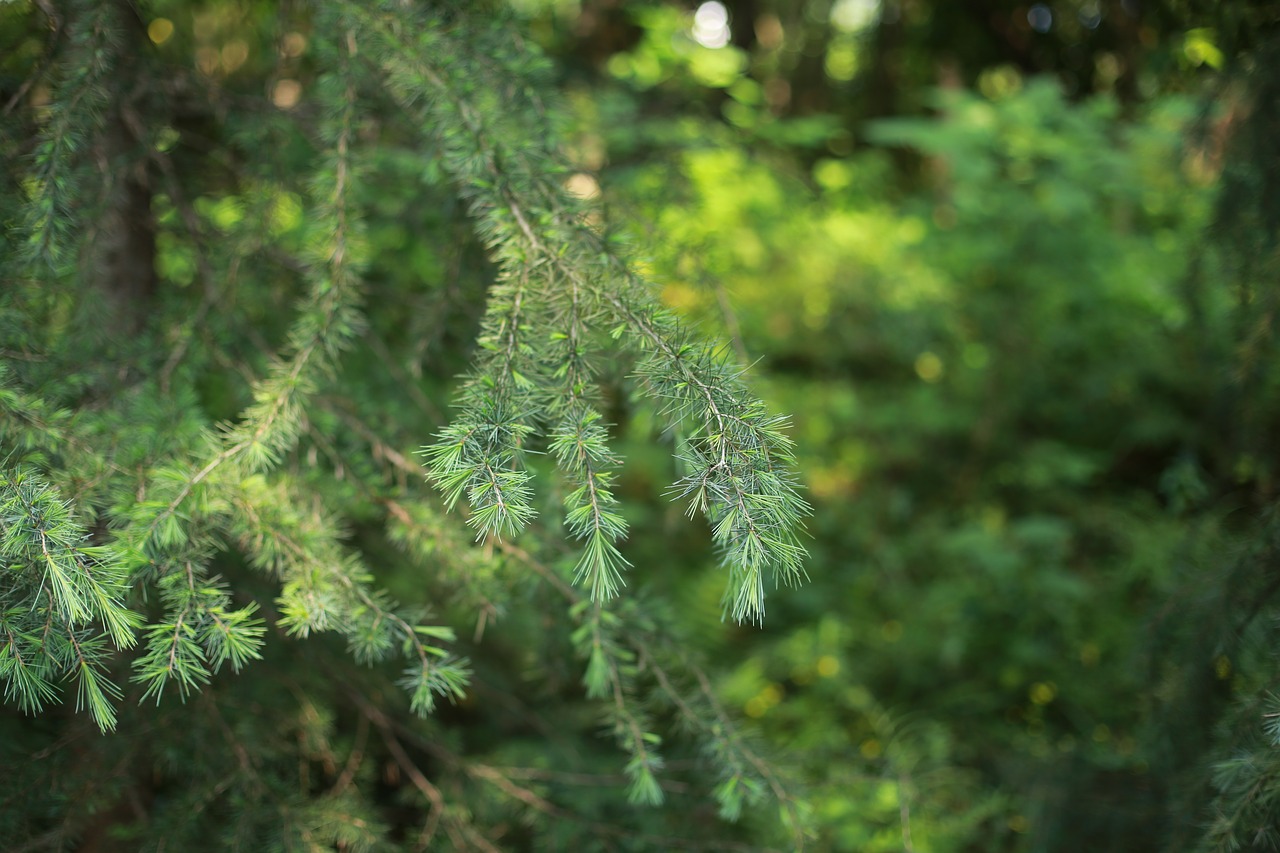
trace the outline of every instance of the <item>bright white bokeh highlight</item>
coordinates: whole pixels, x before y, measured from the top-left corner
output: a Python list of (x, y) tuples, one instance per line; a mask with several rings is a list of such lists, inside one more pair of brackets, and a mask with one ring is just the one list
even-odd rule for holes
[(694, 23), (691, 33), (694, 40), (705, 47), (716, 49), (725, 47), (729, 42), (731, 34), (729, 23), (729, 13), (724, 4), (715, 0), (709, 0), (700, 5), (694, 14)]
[(880, 14), (881, 8), (881, 0), (839, 0), (831, 7), (830, 20), (833, 26), (845, 32), (857, 32), (865, 29), (876, 22)]

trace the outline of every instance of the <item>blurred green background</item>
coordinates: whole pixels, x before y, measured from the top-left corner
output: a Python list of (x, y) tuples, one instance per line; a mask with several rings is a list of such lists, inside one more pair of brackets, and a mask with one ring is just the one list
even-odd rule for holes
[[(679, 601), (720, 674), (723, 691), (808, 786), (824, 850), (1186, 850), (1212, 819), (1211, 766), (1236, 744), (1212, 733), (1231, 702), (1274, 682), (1272, 654), (1250, 631), (1268, 632), (1266, 569), (1249, 557), (1274, 491), (1276, 403), (1268, 317), (1221, 241), (1222, 172), (1248, 108), (1238, 74), (1276, 17), (1264, 4), (931, 2), (925, 0), (689, 3), (515, 2), (538, 41), (560, 61), (573, 118), (574, 193), (600, 197), (609, 222), (629, 232), (669, 304), (725, 338), (774, 408), (791, 413), (811, 502), (809, 585), (773, 595), (763, 631), (718, 624), (719, 575), (679, 521), (679, 509), (651, 501), (666, 464), (642, 412), (622, 422), (636, 524), (630, 551), (641, 575)], [(1257, 712), (1233, 732), (1259, 732)]]

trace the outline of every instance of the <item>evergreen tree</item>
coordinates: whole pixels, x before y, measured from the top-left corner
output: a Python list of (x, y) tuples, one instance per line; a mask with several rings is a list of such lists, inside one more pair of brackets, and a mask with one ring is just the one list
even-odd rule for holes
[(726, 572), (725, 616), (759, 624), (768, 587), (802, 580), (799, 497), (783, 422), (748, 391), (735, 360), (658, 307), (622, 240), (561, 188), (571, 170), (561, 154), (547, 65), (499, 13), (396, 3), (209, 5), (83, 1), (0, 6), (4, 242), (0, 251), (0, 548), (0, 674), (5, 690), (0, 835), (12, 849), (708, 849), (803, 843), (806, 816), (798, 796), (721, 706), (661, 599), (626, 557), (623, 465), (610, 448), (613, 413), (648, 404), (673, 455), (673, 495), (706, 519)]

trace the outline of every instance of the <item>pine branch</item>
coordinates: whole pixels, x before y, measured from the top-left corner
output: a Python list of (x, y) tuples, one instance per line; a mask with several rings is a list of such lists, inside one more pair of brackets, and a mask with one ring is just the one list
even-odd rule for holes
[[(234, 461), (249, 474), (271, 468), (296, 441), (302, 426), (303, 404), (322, 378), (333, 373), (338, 355), (349, 347), (364, 325), (357, 306), (360, 298), (360, 247), (350, 209), (351, 156), (350, 145), (355, 123), (355, 84), (347, 73), (321, 81), (327, 112), (321, 135), (331, 143), (331, 164), (315, 181), (317, 232), (325, 236), (306, 272), (312, 280), (310, 291), (288, 335), (287, 358), (275, 360), (266, 377), (256, 383), (252, 393), (254, 401), (238, 425), (225, 427), (215, 441), (218, 451), (179, 490), (167, 506), (147, 526), (150, 536), (172, 516), (194, 489), (223, 466)], [(353, 40), (348, 47), (348, 54), (355, 51)], [(340, 53), (345, 68), (349, 57)]]
[(580, 412), (569, 412), (551, 436), (551, 449), (561, 468), (579, 486), (564, 497), (569, 528), (575, 537), (586, 542), (575, 573), (575, 583), (585, 585), (594, 601), (599, 602), (614, 597), (624, 582), (620, 573), (629, 564), (613, 543), (626, 537), (628, 526), (621, 514), (616, 511), (618, 503), (610, 487), (614, 476), (610, 469), (619, 463), (606, 444), (607, 437), (597, 412), (588, 409)]
[(634, 803), (654, 806), (662, 804), (663, 794), (656, 775), (664, 766), (664, 761), (656, 750), (662, 739), (652, 730), (653, 725), (636, 710), (637, 704), (631, 697), (637, 673), (634, 654), (623, 647), (615, 635), (621, 627), (621, 620), (598, 602), (581, 601), (574, 607), (583, 622), (571, 637), (579, 652), (588, 662), (583, 681), (588, 698), (610, 698), (609, 718), (616, 738), (630, 756), (624, 771), (629, 780), (628, 799)]
[(33, 173), (35, 192), (28, 204), (25, 225), (27, 241), (21, 258), (29, 264), (41, 263), (47, 270), (57, 270), (69, 261), (68, 245), (77, 225), (83, 205), (75, 196), (87, 154), (86, 149), (102, 124), (103, 112), (110, 100), (107, 81), (115, 65), (121, 45), (117, 6), (112, 3), (79, 1), (68, 9), (66, 57), (60, 64), (68, 73), (57, 85), (50, 103), (48, 118), (35, 153)]
[[(506, 279), (536, 273), (544, 277), (542, 316), (571, 316), (576, 330), (588, 315), (644, 356), (638, 371), (652, 396), (662, 401), (673, 424), (693, 422), (681, 460), (688, 470), (675, 489), (708, 517), (731, 577), (725, 610), (739, 621), (763, 619), (766, 572), (779, 582), (796, 584), (804, 575), (797, 531), (807, 510), (789, 466), (795, 461), (780, 417), (770, 416), (711, 345), (694, 340), (654, 306), (648, 287), (550, 179), (561, 172), (551, 132), (539, 105), (531, 106), (519, 81), (528, 80), (537, 59), (514, 49), (498, 28), (448, 30), (429, 20), (411, 20), (397, 7), (396, 17), (348, 4), (345, 11), (384, 51), (378, 57), (388, 85), (406, 107), (422, 114), (427, 128), (449, 128), (439, 139), (442, 163), (466, 196), (479, 230)], [(520, 446), (530, 431), (513, 427), (520, 416), (487, 399), (488, 409), (464, 403), (462, 417), (427, 451), (432, 474), (452, 505), (465, 493), (472, 501), (473, 521), (484, 533), (511, 534), (528, 518), (527, 474), (519, 466)], [(612, 544), (626, 528), (592, 522), (603, 517), (603, 500), (595, 500), (590, 486), (569, 509), (585, 517), (575, 533), (588, 539), (581, 575), (600, 599), (617, 589), (615, 577), (623, 562)], [(566, 472), (589, 484), (600, 483), (579, 464)], [(555, 282), (569, 283), (569, 307)], [(584, 406), (575, 413), (581, 425), (592, 415)], [(482, 382), (488, 377), (483, 360), (478, 368)], [(561, 453), (562, 467), (575, 456)]]
[(398, 646), (409, 660), (400, 683), (410, 693), (412, 710), (423, 715), (432, 712), (437, 696), (455, 700), (463, 695), (468, 676), (466, 661), (455, 658), (437, 643), (454, 641), (451, 628), (419, 624), (401, 614), (387, 595), (370, 587), (371, 575), (358, 558), (340, 547), (336, 538), (339, 522), (317, 510), (301, 510), (303, 502), (284, 485), (270, 486), (260, 479), (246, 480), (243, 492), (235, 499), (236, 519), (231, 527), (257, 566), (279, 576), (284, 583), (279, 601), (284, 629), (301, 638), (317, 631), (338, 631), (344, 635), (356, 660), (369, 663), (386, 658)]
[(69, 506), (43, 480), (27, 471), (0, 471), (0, 554), (8, 568), (0, 592), (0, 679), (4, 680), (6, 701), (16, 699), (24, 712), (37, 713), (57, 696), (56, 679), (73, 678), (77, 687), (76, 709), (88, 709), (101, 730), (113, 729), (117, 718), (112, 703), (120, 698), (120, 689), (105, 676), (109, 641), (116, 649), (132, 648), (141, 619), (123, 603), (127, 588), (125, 569), (108, 549), (85, 545), (86, 531), (78, 524)]
[[(787, 787), (774, 768), (748, 745), (742, 732), (716, 698), (711, 683), (701, 668), (690, 662), (677, 641), (658, 632), (651, 624), (647, 630), (635, 620), (624, 620), (617, 628), (625, 627), (626, 638), (609, 641), (601, 631), (601, 623), (587, 621), (596, 610), (552, 570), (524, 550), (504, 542), (500, 549), (526, 566), (556, 590), (570, 606), (570, 613), (579, 626), (572, 635), (580, 655), (589, 661), (583, 680), (589, 695), (611, 696), (617, 665), (610, 662), (610, 655), (624, 645), (625, 663), (635, 672), (635, 664), (654, 676), (663, 694), (674, 704), (693, 731), (702, 733), (705, 748), (723, 778), (713, 793), (726, 820), (736, 820), (744, 805), (756, 805), (767, 788), (781, 810), (795, 849), (803, 849), (810, 830), (807, 804)], [(693, 674), (699, 689), (692, 695), (680, 688), (662, 657), (673, 657), (682, 672)], [(603, 620), (617, 624), (617, 614), (608, 614)]]
[(165, 619), (147, 628), (148, 639), (145, 653), (134, 662), (134, 681), (144, 685), (143, 699), (154, 697), (158, 701), (169, 682), (175, 682), (183, 699), (206, 683), (228, 661), (236, 673), (250, 661), (260, 659), (265, 625), (256, 615), (257, 606), (252, 602), (241, 608), (235, 608), (226, 585), (216, 578), (209, 578), (197, 556), (184, 561), (180, 571), (170, 572), (159, 579), (158, 584), (165, 609)]

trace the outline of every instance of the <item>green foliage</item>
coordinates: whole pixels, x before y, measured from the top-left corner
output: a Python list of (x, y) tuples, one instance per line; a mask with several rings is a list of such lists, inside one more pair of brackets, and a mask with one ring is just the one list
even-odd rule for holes
[(120, 9), (109, 3), (74, 3), (68, 11), (67, 36), (69, 49), (85, 61), (60, 67), (61, 75), (33, 159), (36, 168), (30, 175), (31, 196), (26, 207), (24, 255), (33, 262), (59, 269), (68, 263), (73, 233), (85, 221), (74, 194), (74, 186), (84, 178), (88, 147), (102, 126), (104, 110), (109, 100), (108, 81), (119, 60), (121, 45)]
[[(803, 843), (798, 796), (744, 740), (644, 578), (626, 579), (624, 469), (605, 413), (620, 400), (648, 401), (672, 434), (679, 486), (711, 522), (729, 574), (726, 613), (760, 622), (766, 579), (794, 584), (803, 575), (797, 533), (807, 508), (795, 485), (793, 445), (730, 363), (658, 305), (623, 244), (567, 193), (547, 63), (502, 19), (355, 2), (323, 7), (111, 3), (0, 10), (26, 32), (0, 83), (5, 115), (0, 310), (0, 548), (0, 676), (14, 713), (0, 717), (7, 779), (0, 832), (13, 845), (260, 846), (270, 849), (495, 849), (505, 847), (651, 846), (648, 807), (664, 806), (683, 845), (742, 838)], [(63, 682), (104, 738), (81, 738), (82, 718), (59, 708)], [(436, 433), (427, 456), (442, 502), (405, 449)], [(541, 751), (502, 733), (546, 726), (544, 714), (557, 724)], [(144, 818), (104, 818), (124, 803), (147, 801)], [(702, 820), (715, 803), (739, 827)], [(789, 816), (743, 814), (746, 801)], [(447, 426), (440, 412), (451, 397), (459, 408)]]
[(89, 544), (87, 532), (76, 520), (70, 505), (34, 473), (18, 469), (0, 476), (0, 553), (4, 558), (6, 581), (0, 597), (0, 628), (6, 643), (0, 651), (0, 675), (4, 680), (6, 701), (16, 701), (25, 712), (37, 713), (60, 696), (57, 682), (68, 678), (76, 683), (76, 708), (88, 710), (101, 730), (113, 728), (117, 716), (112, 704), (122, 696), (106, 670), (112, 649), (132, 648), (141, 619), (123, 603), (128, 587), (127, 574), (113, 550)]
[(731, 3), (722, 48), (678, 5), (514, 2), (518, 23), (492, 5), (153, 3), (0, 4), (0, 495), (3, 550), (0, 836), (20, 847), (411, 849), (1233, 850), (1272, 847), (1280, 789), (1276, 729), (1275, 316), (1274, 60), (1263, 6), (1188, 4), (1135, 18), (1131, 6), (1055, 5), (1047, 33), (1010, 5), (999, 33), (961, 4)]

